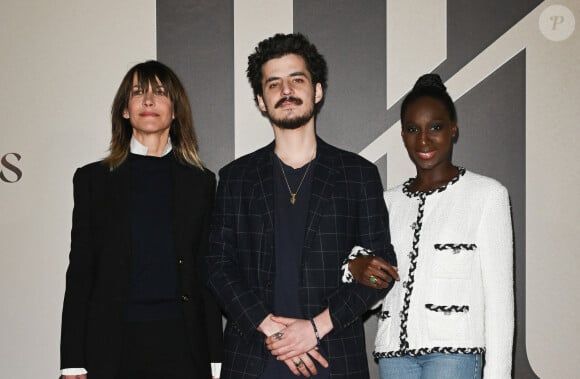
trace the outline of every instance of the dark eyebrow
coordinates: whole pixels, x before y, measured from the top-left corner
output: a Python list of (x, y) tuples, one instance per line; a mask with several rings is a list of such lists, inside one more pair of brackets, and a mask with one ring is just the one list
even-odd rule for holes
[[(293, 72), (289, 74), (289, 77), (296, 77), (298, 76), (307, 77), (307, 76), (304, 72), (298, 71), (297, 72)], [(271, 77), (265, 80), (265, 84), (266, 83), (282, 79), (280, 77), (274, 76), (275, 77)]]
[(266, 83), (267, 83), (281, 79), (278, 77), (269, 77), (271, 78), (267, 78), (265, 82)]

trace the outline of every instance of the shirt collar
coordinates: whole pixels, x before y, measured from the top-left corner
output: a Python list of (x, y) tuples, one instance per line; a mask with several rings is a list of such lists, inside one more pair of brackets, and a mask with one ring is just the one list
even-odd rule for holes
[[(141, 155), (145, 156), (148, 152), (148, 148), (142, 144), (133, 136), (131, 137), (130, 146), (130, 152), (137, 155)], [(171, 139), (169, 138), (166, 146), (161, 156), (164, 156), (171, 152), (172, 148)]]

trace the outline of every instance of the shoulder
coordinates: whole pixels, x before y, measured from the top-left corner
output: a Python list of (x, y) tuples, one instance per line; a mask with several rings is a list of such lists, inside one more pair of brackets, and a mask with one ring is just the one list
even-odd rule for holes
[(403, 184), (400, 184), (393, 187), (388, 188), (384, 193), (385, 194), (385, 198), (392, 198), (400, 195), (404, 195), (403, 190)]
[(232, 176), (241, 177), (250, 169), (255, 169), (259, 163), (264, 160), (268, 159), (270, 151), (274, 150), (273, 149), (273, 143), (268, 145), (255, 151), (238, 158), (227, 164), (219, 170), (218, 176), (219, 174), (220, 179), (225, 178)]
[(105, 162), (102, 160), (98, 161), (96, 161), (85, 165), (77, 169), (77, 171), (82, 172), (102, 172), (109, 171), (109, 169)]
[(347, 167), (360, 167), (365, 168), (376, 169), (375, 165), (366, 159), (359, 155), (353, 152), (345, 150), (329, 144), (319, 139), (318, 141), (319, 145), (319, 154), (328, 156), (337, 160), (338, 166)]
[(87, 164), (77, 169), (74, 175), (74, 179), (82, 178), (97, 177), (106, 175), (111, 172), (109, 168), (103, 160)]
[(482, 194), (489, 193), (503, 193), (507, 194), (507, 190), (505, 186), (497, 180), (493, 178), (472, 172), (467, 169), (465, 174), (461, 181), (462, 181), (464, 186), (470, 191)]
[(175, 161), (175, 164), (179, 167), (183, 168), (187, 172), (191, 174), (206, 181), (215, 181), (215, 174), (209, 169), (204, 166), (200, 167), (194, 166), (190, 164), (185, 164)]
[(403, 183), (398, 185), (390, 188), (384, 192), (384, 199), (386, 203), (388, 208), (390, 209), (392, 204), (398, 202), (402, 199), (400, 198), (405, 198), (406, 196), (403, 191)]
[(374, 164), (357, 154), (349, 151), (344, 150), (328, 144), (319, 139), (319, 146), (318, 151), (317, 164), (330, 171), (334, 171), (338, 172), (338, 177), (342, 177), (344, 180), (357, 182), (380, 181), (380, 176), (377, 168)]

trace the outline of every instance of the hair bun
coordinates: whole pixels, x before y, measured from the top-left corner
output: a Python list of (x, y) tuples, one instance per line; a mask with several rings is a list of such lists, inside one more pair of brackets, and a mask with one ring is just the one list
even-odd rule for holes
[(439, 75), (435, 73), (428, 73), (430, 74), (425, 74), (420, 77), (416, 82), (413, 88), (413, 91), (422, 88), (431, 88), (438, 89), (442, 91), (446, 91), (446, 88), (441, 79)]

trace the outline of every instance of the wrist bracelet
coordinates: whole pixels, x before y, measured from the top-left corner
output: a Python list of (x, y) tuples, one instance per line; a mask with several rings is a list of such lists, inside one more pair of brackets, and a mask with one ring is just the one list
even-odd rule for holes
[(317, 342), (317, 346), (320, 346), (320, 338), (317, 327), (315, 323), (314, 318), (311, 318), (310, 320), (312, 325)]

